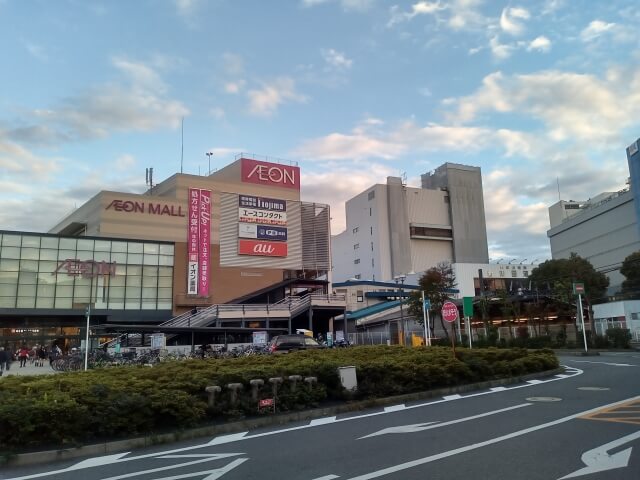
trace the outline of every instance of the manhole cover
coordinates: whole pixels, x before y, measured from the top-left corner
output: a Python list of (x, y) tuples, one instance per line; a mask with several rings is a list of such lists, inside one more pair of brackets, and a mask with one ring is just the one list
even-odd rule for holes
[(562, 400), (561, 398), (555, 397), (530, 397), (525, 399), (528, 401), (533, 402), (557, 402)]
[(606, 391), (610, 390), (610, 388), (604, 387), (578, 387), (578, 390), (587, 391)]

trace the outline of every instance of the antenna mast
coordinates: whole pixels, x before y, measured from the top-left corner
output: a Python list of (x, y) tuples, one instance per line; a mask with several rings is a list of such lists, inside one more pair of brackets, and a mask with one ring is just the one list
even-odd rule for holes
[(182, 117), (181, 122), (181, 154), (180, 171), (181, 175), (183, 172), (183, 164), (184, 144), (184, 117)]

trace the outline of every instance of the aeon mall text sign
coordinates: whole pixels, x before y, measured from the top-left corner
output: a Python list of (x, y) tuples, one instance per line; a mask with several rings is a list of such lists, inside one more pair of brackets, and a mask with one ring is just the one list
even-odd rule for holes
[(241, 161), (241, 178), (243, 182), (300, 190), (300, 171), (299, 167), (295, 166), (284, 165), (243, 158)]
[(114, 199), (104, 210), (112, 210), (120, 212), (135, 213), (146, 213), (152, 215), (163, 215), (180, 217), (184, 217), (186, 216), (180, 205), (171, 205), (151, 202)]

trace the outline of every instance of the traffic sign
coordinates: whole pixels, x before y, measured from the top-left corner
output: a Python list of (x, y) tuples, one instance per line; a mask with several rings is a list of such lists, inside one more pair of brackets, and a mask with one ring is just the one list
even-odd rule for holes
[(425, 299), (424, 302), (424, 308), (425, 310), (429, 310), (431, 308), (431, 304), (429, 299)]
[(451, 323), (456, 321), (458, 317), (458, 310), (456, 306), (453, 302), (447, 301), (443, 305), (441, 312), (443, 320), (447, 322)]
[(585, 293), (585, 288), (584, 283), (580, 282), (575, 282), (572, 284), (573, 288), (573, 294), (576, 295), (581, 295)]
[(465, 317), (472, 317), (473, 315), (473, 297), (463, 297), (463, 313)]

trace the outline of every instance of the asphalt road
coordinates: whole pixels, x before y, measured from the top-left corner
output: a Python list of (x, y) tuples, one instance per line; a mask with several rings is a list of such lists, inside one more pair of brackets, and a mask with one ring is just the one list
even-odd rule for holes
[(377, 409), (302, 423), (156, 447), (132, 452), (18, 469), (5, 469), (0, 475), (4, 479), (120, 480), (130, 478), (143, 480), (286, 479), (313, 480), (360, 480), (382, 478), (392, 480), (435, 479), (535, 479), (640, 480), (640, 353), (628, 352), (586, 357), (564, 356), (559, 359), (568, 370), (562, 375), (511, 386)]

